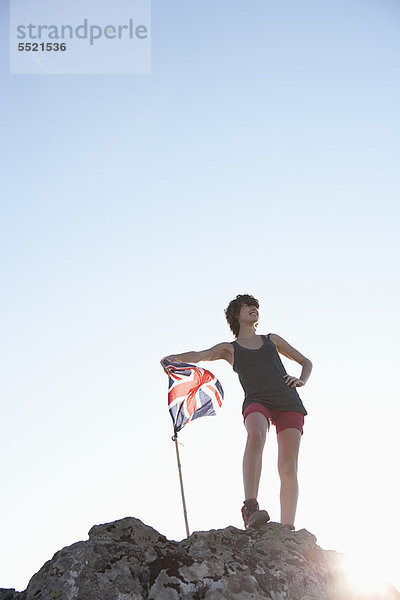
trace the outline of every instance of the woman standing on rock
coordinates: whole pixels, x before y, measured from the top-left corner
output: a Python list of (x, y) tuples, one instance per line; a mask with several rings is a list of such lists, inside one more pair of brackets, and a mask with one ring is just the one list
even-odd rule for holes
[[(307, 413), (296, 388), (305, 385), (311, 373), (313, 363), (277, 334), (257, 335), (256, 330), (259, 318), (259, 301), (251, 295), (243, 294), (231, 301), (224, 312), (230, 328), (236, 339), (232, 342), (222, 342), (206, 350), (169, 355), (165, 359), (190, 363), (223, 359), (229, 362), (237, 373), (245, 394), (242, 410), (244, 422), (247, 432), (247, 441), (243, 459), (243, 477), (245, 498), (242, 510), (242, 515), (246, 529), (268, 521), (270, 517), (266, 510), (260, 510), (257, 500), (262, 466), (262, 456), (267, 432), (272, 422), (276, 427), (278, 446), (278, 469), (281, 482), (280, 498), (281, 510), (281, 523), (293, 531), (298, 497), (297, 464), (300, 442), (303, 431), (304, 417)], [(300, 378), (288, 375), (280, 358), (279, 353), (299, 363), (303, 367)]]

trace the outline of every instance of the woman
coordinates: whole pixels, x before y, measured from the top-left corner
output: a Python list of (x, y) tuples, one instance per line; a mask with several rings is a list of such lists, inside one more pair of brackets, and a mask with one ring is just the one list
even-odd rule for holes
[[(262, 464), (262, 456), (267, 432), (272, 422), (276, 427), (278, 446), (278, 469), (281, 482), (280, 498), (281, 510), (281, 521), (288, 529), (293, 530), (298, 496), (297, 465), (300, 442), (303, 431), (304, 417), (307, 412), (295, 388), (304, 386), (311, 373), (313, 363), (277, 334), (257, 335), (256, 330), (259, 318), (259, 301), (251, 295), (243, 294), (231, 301), (225, 311), (225, 315), (231, 330), (236, 339), (232, 342), (223, 342), (203, 351), (169, 355), (166, 359), (192, 363), (222, 359), (226, 359), (237, 373), (245, 394), (242, 410), (244, 422), (247, 432), (247, 441), (243, 459), (243, 478), (245, 498), (242, 511), (245, 528), (254, 527), (269, 520), (268, 511), (260, 510), (257, 500)], [(300, 378), (288, 375), (280, 358), (279, 353), (299, 363), (303, 367)]]

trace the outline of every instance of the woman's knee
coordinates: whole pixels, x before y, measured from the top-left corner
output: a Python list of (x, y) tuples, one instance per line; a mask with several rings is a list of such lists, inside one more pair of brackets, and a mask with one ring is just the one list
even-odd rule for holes
[(289, 457), (284, 460), (278, 462), (278, 466), (279, 474), (281, 478), (293, 480), (297, 480), (297, 457)]
[(253, 445), (254, 446), (263, 446), (265, 442), (266, 436), (266, 432), (264, 429), (258, 428), (253, 428), (248, 430), (247, 440), (249, 444)]

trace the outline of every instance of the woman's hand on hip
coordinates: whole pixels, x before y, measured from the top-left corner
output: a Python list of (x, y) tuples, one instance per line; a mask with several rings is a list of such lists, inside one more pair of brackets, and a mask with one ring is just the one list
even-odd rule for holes
[(285, 380), (285, 383), (291, 387), (300, 387), (305, 385), (305, 382), (293, 376), (287, 374), (283, 376)]

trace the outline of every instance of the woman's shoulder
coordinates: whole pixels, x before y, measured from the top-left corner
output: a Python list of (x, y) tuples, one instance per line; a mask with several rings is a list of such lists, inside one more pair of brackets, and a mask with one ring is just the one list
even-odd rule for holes
[(222, 342), (220, 345), (222, 354), (222, 358), (223, 358), (233, 366), (234, 358), (234, 342)]
[(280, 338), (280, 336), (274, 333), (269, 333), (264, 336), (275, 344), (276, 347), (278, 345), (278, 341)]

